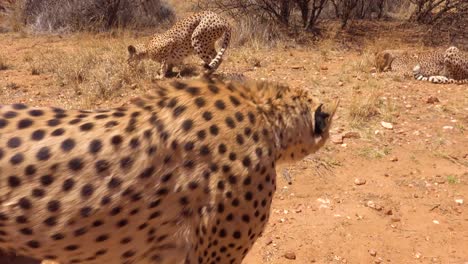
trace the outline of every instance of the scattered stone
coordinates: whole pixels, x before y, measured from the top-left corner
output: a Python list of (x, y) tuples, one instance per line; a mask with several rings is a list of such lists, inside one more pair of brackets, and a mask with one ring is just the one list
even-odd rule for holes
[(393, 129), (393, 125), (391, 123), (383, 121), (381, 121), (382, 128), (383, 127), (387, 129), (391, 130)]
[(290, 67), (293, 69), (305, 69), (304, 66), (299, 65), (295, 65)]
[(463, 205), (464, 201), (463, 199), (455, 199), (455, 203), (458, 205)]
[(338, 86), (342, 87), (343, 85), (344, 87), (344, 83), (340, 81), (339, 83), (338, 81)]
[(331, 142), (335, 144), (343, 144), (343, 138), (342, 134), (337, 134), (339, 135), (332, 135), (330, 138)]
[(375, 259), (374, 262), (374, 263), (379, 264), (383, 262), (383, 259), (379, 257)]
[(398, 161), (398, 157), (395, 156), (390, 159), (391, 162), (395, 162)]
[(370, 73), (376, 73), (377, 71), (376, 67), (372, 67), (370, 70)]
[(440, 100), (438, 98), (434, 96), (431, 96), (427, 98), (426, 103), (432, 104), (440, 102)]
[(328, 67), (326, 66), (321, 66), (320, 69), (323, 70), (328, 70)]
[(273, 240), (270, 238), (268, 238), (265, 242), (266, 245), (269, 245), (273, 243)]
[(380, 211), (384, 208), (383, 207), (377, 204), (373, 201), (369, 201), (366, 203), (367, 207), (374, 209), (378, 211)]
[(285, 258), (291, 260), (295, 260), (296, 258), (296, 254), (293, 252), (289, 251), (285, 253), (284, 256)]
[(422, 255), (420, 252), (416, 252), (414, 255), (414, 258), (419, 259), (423, 256)]
[(446, 130), (453, 130), (454, 127), (452, 126), (443, 126), (443, 129)]
[(353, 131), (348, 131), (350, 132), (346, 132), (342, 134), (342, 137), (345, 138), (352, 138), (359, 139), (360, 137), (360, 136), (359, 132)]
[(366, 180), (365, 179), (361, 179), (357, 178), (354, 180), (355, 185), (362, 185), (366, 184)]
[(441, 223), (437, 220), (436, 220), (431, 221), (435, 224), (437, 224), (437, 225)]
[(375, 257), (377, 254), (377, 252), (375, 250), (371, 249), (368, 251), (371, 256)]
[(401, 217), (399, 215), (395, 214), (394, 213), (391, 217), (391, 221), (394, 222), (400, 222), (401, 221)]

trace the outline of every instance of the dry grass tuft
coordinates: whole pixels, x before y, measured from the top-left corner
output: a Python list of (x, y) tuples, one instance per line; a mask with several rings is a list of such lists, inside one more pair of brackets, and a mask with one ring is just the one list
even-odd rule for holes
[(363, 123), (368, 121), (374, 117), (380, 115), (380, 108), (382, 104), (380, 98), (382, 93), (374, 82), (369, 82), (365, 90), (359, 86), (356, 86), (353, 92), (351, 102), (349, 108), (349, 115), (350, 121), (352, 125), (356, 126)]
[(0, 56), (0, 71), (9, 69), (10, 67), (6, 60), (7, 59), (3, 56)]
[(253, 48), (258, 50), (267, 47), (268, 48), (274, 47), (280, 43), (284, 38), (284, 37), (278, 29), (278, 26), (272, 24), (267, 21), (262, 21), (250, 16), (246, 16), (246, 17), (237, 22), (235, 26), (234, 25), (233, 40), (234, 46), (245, 46)]

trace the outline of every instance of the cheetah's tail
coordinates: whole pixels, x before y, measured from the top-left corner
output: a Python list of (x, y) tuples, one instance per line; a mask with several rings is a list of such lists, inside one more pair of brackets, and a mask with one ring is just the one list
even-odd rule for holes
[(216, 70), (219, 66), (222, 60), (222, 58), (224, 54), (230, 43), (231, 35), (231, 28), (227, 26), (223, 35), (223, 40), (222, 45), (220, 50), (212, 61), (210, 62), (209, 67), (212, 71)]

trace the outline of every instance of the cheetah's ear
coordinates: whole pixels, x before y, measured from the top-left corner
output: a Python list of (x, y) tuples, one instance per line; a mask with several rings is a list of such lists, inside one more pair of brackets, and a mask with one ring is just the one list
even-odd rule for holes
[(133, 45), (129, 45), (128, 47), (128, 51), (130, 55), (134, 55), (136, 53), (136, 49)]

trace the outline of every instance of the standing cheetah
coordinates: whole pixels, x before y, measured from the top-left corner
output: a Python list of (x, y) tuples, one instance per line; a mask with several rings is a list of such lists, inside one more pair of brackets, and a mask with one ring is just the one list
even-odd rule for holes
[(468, 83), (468, 56), (455, 47), (451, 47), (444, 51), (439, 50), (427, 52), (412, 52), (400, 50), (385, 50), (377, 54), (376, 55), (376, 65), (379, 71), (391, 71), (398, 75), (401, 75), (406, 77), (413, 76), (416, 80), (429, 81), (435, 83), (456, 83), (460, 84), (464, 83)]
[[(226, 19), (211, 11), (206, 11), (195, 14), (176, 23), (171, 29), (164, 33), (155, 35), (147, 44), (129, 45), (128, 48), (129, 56), (128, 63), (132, 65), (143, 59), (151, 59), (161, 63), (159, 79), (164, 78), (172, 69), (175, 65), (181, 64), (184, 58), (195, 52), (204, 62), (204, 67), (208, 70), (207, 74), (216, 70), (222, 62), (222, 57), (230, 43), (231, 33), (231, 27)], [(223, 38), (220, 51), (216, 53), (215, 42), (222, 37)]]
[(269, 217), (272, 198), (276, 188), (276, 168), (277, 163), (297, 161), (321, 148), (327, 140), (337, 104), (319, 104), (309, 91), (265, 82), (225, 82), (207, 77), (185, 81), (176, 81), (156, 86), (152, 93), (133, 100), (128, 106), (105, 110), (65, 110), (58, 108), (33, 108), (22, 104), (0, 105), (0, 250), (63, 264), (82, 263), (88, 264), (117, 263), (240, 263), (263, 231)]

